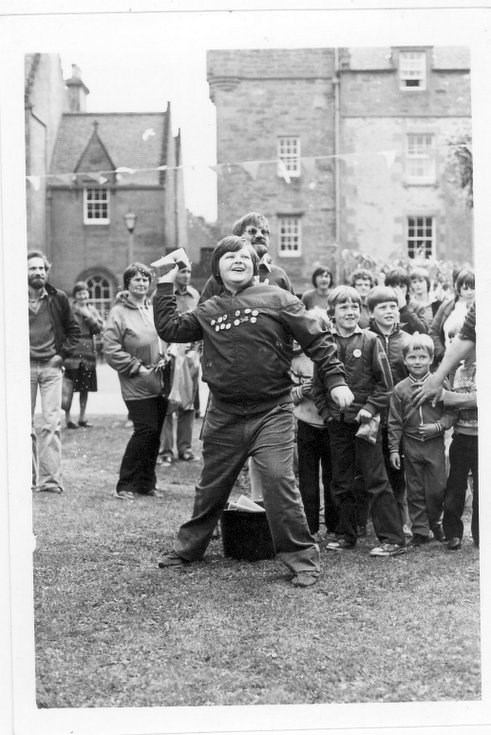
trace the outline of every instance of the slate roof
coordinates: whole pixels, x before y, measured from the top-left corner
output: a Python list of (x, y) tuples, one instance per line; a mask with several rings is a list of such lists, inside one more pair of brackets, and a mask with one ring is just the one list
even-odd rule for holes
[[(97, 133), (115, 166), (136, 169), (149, 169), (164, 165), (174, 166), (176, 162), (163, 160), (163, 152), (168, 148), (164, 143), (164, 136), (170, 127), (166, 122), (170, 112), (160, 113), (66, 113), (62, 116), (50, 168), (50, 174), (65, 174), (74, 172), (78, 162), (94, 132), (94, 122), (97, 122)], [(124, 180), (132, 184), (160, 184), (160, 171), (136, 173), (130, 176), (125, 175)], [(155, 130), (155, 135), (147, 135), (145, 141), (142, 137), (145, 131)], [(56, 184), (56, 179), (51, 182)]]

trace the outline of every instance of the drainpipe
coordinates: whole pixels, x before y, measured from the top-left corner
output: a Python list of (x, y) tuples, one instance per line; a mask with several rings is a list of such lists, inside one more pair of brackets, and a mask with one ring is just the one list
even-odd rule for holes
[(335, 282), (339, 284), (340, 266), (341, 229), (340, 214), (340, 162), (339, 158), (340, 136), (340, 83), (339, 60), (339, 50), (336, 46), (334, 50), (334, 75), (333, 79), (334, 91), (334, 112), (335, 116), (334, 123), (334, 157), (335, 174), (334, 178), (335, 182), (335, 242), (336, 246), (335, 259)]

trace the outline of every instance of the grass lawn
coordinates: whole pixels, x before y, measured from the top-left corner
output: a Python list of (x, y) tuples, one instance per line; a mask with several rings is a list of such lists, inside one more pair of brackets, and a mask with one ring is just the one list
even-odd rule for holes
[(223, 558), (221, 540), (213, 540), (204, 561), (179, 570), (161, 570), (157, 567), (161, 551), (170, 547), (179, 524), (190, 516), (199, 463), (176, 463), (169, 469), (158, 468), (159, 485), (165, 490), (164, 498), (139, 498), (130, 503), (111, 497), (121, 458), (130, 430), (121, 416), (91, 417), (94, 428), (63, 432), (65, 493), (62, 497), (45, 493), (33, 495), (33, 524), (37, 542), (34, 563), (37, 704), (44, 708), (399, 702), (480, 699), (479, 554), (467, 532), (461, 552), (450, 552), (437, 542), (392, 559), (370, 558), (367, 550), (377, 542), (372, 534), (355, 549), (342, 555), (322, 549), (322, 571), (319, 583), (310, 589), (293, 589), (286, 569), (271, 560), (252, 563)]

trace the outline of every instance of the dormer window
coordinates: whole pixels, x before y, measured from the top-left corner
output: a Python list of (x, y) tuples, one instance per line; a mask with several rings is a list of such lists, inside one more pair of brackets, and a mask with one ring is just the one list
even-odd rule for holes
[(400, 90), (426, 90), (426, 51), (401, 51), (399, 54), (399, 68)]
[(88, 187), (84, 189), (84, 224), (91, 225), (104, 225), (110, 222), (109, 216), (110, 190), (103, 187)]

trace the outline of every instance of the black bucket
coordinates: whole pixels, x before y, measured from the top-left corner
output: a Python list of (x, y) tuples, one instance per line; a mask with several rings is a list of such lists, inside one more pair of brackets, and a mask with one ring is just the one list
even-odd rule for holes
[(273, 543), (267, 519), (266, 513), (250, 512), (240, 510), (226, 509), (222, 514), (220, 521), (224, 555), (235, 559), (253, 561), (273, 558), (275, 554)]

